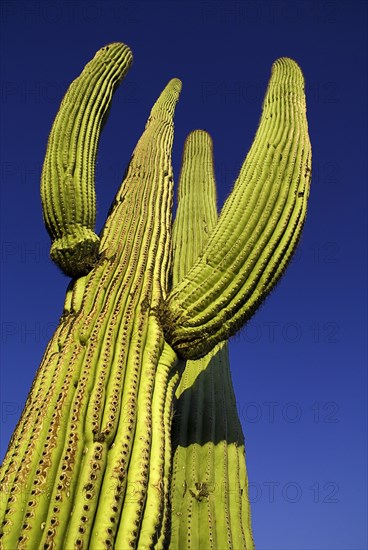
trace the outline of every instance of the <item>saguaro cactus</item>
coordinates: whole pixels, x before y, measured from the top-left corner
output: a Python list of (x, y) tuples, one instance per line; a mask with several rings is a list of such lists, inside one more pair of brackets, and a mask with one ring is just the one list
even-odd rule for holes
[[(1, 548), (76, 548), (231, 548), (252, 548), (243, 437), (237, 416), (226, 353), (226, 339), (247, 320), (280, 277), (295, 248), (304, 221), (309, 190), (311, 154), (307, 127), (303, 76), (295, 62), (285, 58), (275, 61), (256, 138), (218, 221), (216, 217), (210, 141), (206, 133), (197, 131), (188, 138), (182, 169), (181, 197), (175, 227), (173, 285), (171, 289), (172, 208), (173, 178), (171, 163), (174, 109), (182, 86), (178, 78), (170, 81), (154, 105), (144, 131), (134, 151), (123, 182), (115, 198), (100, 238), (93, 236), (95, 209), (93, 168), (101, 122), (113, 90), (131, 63), (131, 52), (124, 44), (113, 44), (101, 50), (69, 90), (75, 106), (67, 98), (62, 104), (50, 136), (42, 177), (44, 219), (52, 240), (51, 255), (66, 273), (75, 277), (68, 287), (61, 321), (47, 348), (1, 468)], [(221, 497), (210, 487), (217, 479), (224, 483)], [(229, 492), (235, 488), (241, 500), (233, 503)], [(180, 503), (177, 492), (184, 486), (187, 495)], [(206, 516), (206, 527), (200, 535), (198, 527)], [(192, 412), (188, 406), (188, 395), (196, 403)], [(198, 240), (194, 243), (187, 231), (192, 231)]]

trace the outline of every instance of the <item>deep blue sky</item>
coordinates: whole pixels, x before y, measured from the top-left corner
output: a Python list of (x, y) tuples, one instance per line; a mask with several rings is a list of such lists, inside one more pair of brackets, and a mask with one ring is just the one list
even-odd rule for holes
[(175, 119), (174, 168), (177, 180), (184, 137), (195, 128), (207, 129), (214, 141), (219, 207), (227, 196), (256, 131), (272, 61), (281, 56), (293, 57), (300, 65), (306, 78), (308, 116), (313, 152), (313, 176), (308, 215), (300, 248), (286, 275), (255, 317), (231, 343), (231, 363), (239, 411), (245, 433), (255, 541), (259, 550), (367, 550), (366, 531), (366, 333), (367, 103), (367, 4), (359, 1), (170, 1), (2, 1), (1, 132), (1, 452), (3, 456), (46, 345), (59, 319), (67, 281), (48, 259), (49, 239), (43, 226), (39, 190), (39, 178), (49, 130), (66, 88), (100, 47), (112, 41), (125, 41), (133, 50), (135, 63), (115, 96), (109, 118), (101, 138), (97, 169), (98, 225), (100, 229), (135, 144), (142, 131), (151, 106), (169, 79), (179, 77), (184, 84)]

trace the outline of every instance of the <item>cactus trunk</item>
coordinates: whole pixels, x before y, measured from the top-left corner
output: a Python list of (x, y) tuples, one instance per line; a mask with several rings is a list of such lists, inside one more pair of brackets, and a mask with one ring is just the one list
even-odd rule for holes
[(162, 330), (155, 316), (155, 308), (166, 294), (170, 253), (171, 211), (173, 181), (171, 163), (173, 132), (172, 118), (181, 87), (180, 81), (174, 79), (168, 85), (152, 110), (146, 129), (135, 150), (124, 181), (115, 201), (101, 237), (100, 260), (89, 274), (76, 280), (68, 292), (62, 319), (40, 367), (20, 422), (12, 439), (3, 468), (4, 475), (2, 483), (6, 498), (2, 543), (5, 548), (54, 547), (63, 539), (65, 548), (97, 548), (113, 546), (133, 547), (140, 537), (147, 547), (159, 534), (162, 525), (165, 445), (163, 421), (167, 377), (177, 357), (164, 342)]
[[(170, 543), (172, 548), (219, 548), (224, 549), (239, 548), (254, 549), (251, 527), (243, 434), (237, 413), (235, 397), (231, 380), (227, 344), (218, 345), (202, 359), (186, 361), (182, 377), (176, 393), (175, 415), (173, 421), (173, 464), (171, 493), (172, 511), (171, 538)], [(178, 208), (173, 230), (174, 259), (173, 264), (173, 287), (185, 276), (201, 253), (217, 220), (215, 179), (213, 166), (212, 143), (210, 136), (205, 131), (196, 131), (188, 136), (185, 144), (179, 186)]]

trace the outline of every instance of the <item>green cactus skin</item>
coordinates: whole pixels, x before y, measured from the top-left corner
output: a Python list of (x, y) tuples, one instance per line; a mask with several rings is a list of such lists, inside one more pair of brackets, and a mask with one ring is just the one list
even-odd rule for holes
[[(187, 360), (176, 394), (177, 400), (172, 428), (174, 445), (171, 487), (171, 529), (170, 548), (207, 549), (253, 549), (244, 448), (244, 441), (231, 381), (227, 345), (222, 343), (200, 360)], [(201, 253), (217, 220), (215, 179), (213, 167), (212, 144), (210, 136), (205, 131), (195, 131), (188, 136), (185, 144), (178, 193), (178, 207), (173, 229), (173, 287), (183, 279)]]
[(126, 45), (121, 43), (112, 43), (100, 49), (95, 56), (86, 66), (78, 78), (72, 82), (63, 99), (50, 134), (41, 179), (41, 193), (44, 221), (52, 241), (50, 256), (66, 275), (76, 277), (86, 274), (96, 262), (99, 248), (99, 238), (94, 232), (96, 216), (96, 203), (94, 173), (97, 150), (102, 123), (106, 117), (113, 93), (126, 74), (132, 63), (132, 53)]
[(181, 88), (181, 82), (175, 78), (169, 83), (152, 109), (145, 131), (134, 152), (123, 184), (117, 195), (102, 235), (100, 249), (101, 259), (88, 275), (80, 278), (68, 290), (61, 322), (47, 349), (26, 404), (24, 412), (11, 441), (1, 472), (3, 494), (1, 499), (2, 543), (4, 549), (25, 548), (133, 548), (142, 538), (142, 548), (148, 547), (160, 536), (164, 509), (156, 505), (157, 499), (164, 502), (165, 472), (165, 436), (163, 419), (167, 394), (166, 380), (176, 360), (176, 355), (164, 341), (154, 310), (167, 292), (170, 249), (172, 190), (173, 184), (171, 161), (174, 110)]
[(252, 315), (280, 278), (297, 244), (305, 218), (311, 171), (311, 149), (308, 134), (303, 76), (297, 64), (292, 59), (282, 58), (274, 62), (259, 127), (252, 146), (241, 169), (233, 190), (223, 208), (218, 222), (203, 253), (188, 274), (172, 291), (162, 310), (162, 320), (166, 339), (179, 355), (188, 358), (198, 358), (210, 351), (216, 344), (234, 334)]
[[(52, 254), (64, 270), (75, 278), (67, 289), (63, 315), (44, 355), (0, 471), (0, 547), (5, 550), (103, 548), (172, 548), (253, 548), (243, 441), (230, 378), (225, 339), (247, 320), (280, 277), (296, 245), (305, 216), (309, 187), (311, 154), (307, 128), (303, 77), (297, 64), (286, 57), (275, 62), (257, 135), (233, 190), (213, 230), (216, 219), (211, 143), (206, 132), (194, 132), (187, 141), (183, 167), (183, 181), (200, 181), (201, 192), (192, 193), (182, 184), (175, 233), (174, 287), (170, 294), (173, 174), (171, 164), (173, 117), (182, 84), (177, 78), (170, 81), (153, 108), (106, 221), (98, 248), (92, 233), (95, 208), (93, 170), (99, 127), (113, 90), (132, 60), (129, 48), (117, 43), (104, 49), (68, 92), (76, 101), (64, 101), (50, 137), (42, 178), (44, 220), (56, 250)], [(182, 216), (194, 216), (187, 227), (194, 227), (190, 240)], [(174, 392), (178, 398), (178, 417), (173, 419)], [(178, 356), (202, 360), (184, 363)], [(202, 197), (201, 214), (197, 215), (198, 197)], [(70, 196), (70, 176), (75, 189)], [(176, 430), (171, 441), (172, 421)]]
[(173, 287), (175, 288), (188, 272), (195, 261), (200, 255), (208, 239), (209, 234), (216, 224), (217, 220), (216, 193), (216, 187), (213, 162), (213, 147), (212, 140), (209, 134), (202, 130), (197, 130), (190, 133), (184, 145), (180, 177), (178, 189), (178, 205), (173, 230)]
[(223, 342), (203, 358), (196, 360), (188, 360), (177, 393), (178, 400), (177, 413), (173, 421), (173, 463), (171, 499), (171, 531), (170, 548), (205, 549), (254, 549), (248, 493), (248, 480), (246, 470), (244, 440), (236, 409), (236, 405), (230, 375), (227, 347)]

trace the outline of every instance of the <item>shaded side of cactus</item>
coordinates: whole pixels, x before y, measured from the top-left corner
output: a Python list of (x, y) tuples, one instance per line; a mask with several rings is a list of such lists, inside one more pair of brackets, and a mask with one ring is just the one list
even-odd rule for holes
[[(224, 342), (218, 345), (203, 358), (196, 360), (187, 360), (176, 394), (175, 415), (173, 421), (173, 468), (171, 482), (171, 529), (170, 548), (248, 548), (253, 548), (244, 447), (244, 441), (231, 380), (227, 346)], [(210, 137), (205, 131), (195, 131), (189, 135), (185, 144), (178, 193), (178, 207), (173, 230), (174, 259), (173, 264), (173, 281), (174, 287), (185, 276), (201, 253), (217, 220), (215, 179), (213, 165), (212, 142)]]
[(126, 45), (121, 43), (113, 43), (100, 49), (95, 56), (86, 66), (78, 78), (72, 82), (63, 99), (50, 133), (41, 179), (41, 193), (44, 222), (52, 241), (50, 255), (52, 259), (67, 276), (76, 277), (86, 274), (96, 262), (99, 248), (99, 238), (94, 232), (96, 216), (95, 163), (101, 126), (107, 114), (114, 90), (125, 76), (132, 62), (132, 53)]

